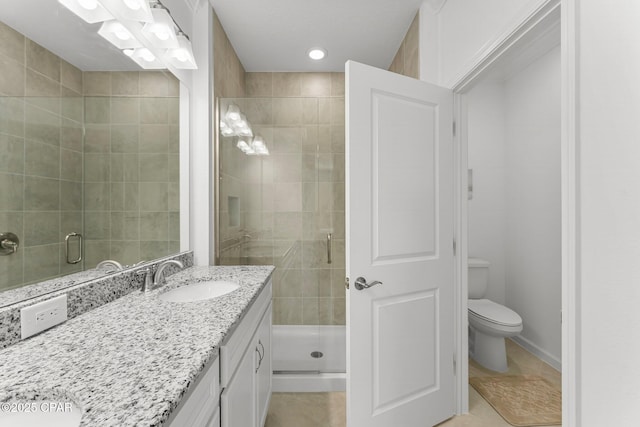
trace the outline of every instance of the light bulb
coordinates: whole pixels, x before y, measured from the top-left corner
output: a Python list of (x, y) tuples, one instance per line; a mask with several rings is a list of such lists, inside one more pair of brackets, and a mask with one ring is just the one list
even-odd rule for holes
[(142, 50), (141, 48), (140, 56), (141, 58), (148, 62), (153, 62), (155, 59), (155, 57), (148, 49), (144, 48)]
[(155, 31), (154, 32), (155, 36), (160, 40), (165, 41), (169, 39), (170, 37), (170, 35), (167, 29), (162, 28)]
[(133, 10), (139, 10), (141, 7), (139, 1), (135, 0), (123, 0), (124, 4), (129, 8)]
[(226, 115), (227, 119), (231, 121), (236, 121), (240, 119), (240, 112), (239, 107), (233, 104), (232, 104), (228, 106), (228, 109)]
[(129, 40), (131, 37), (129, 33), (125, 30), (123, 29), (119, 29), (114, 32), (114, 33), (117, 38), (124, 41), (127, 40)]
[(85, 9), (90, 10), (95, 10), (98, 6), (97, 0), (78, 0), (78, 4)]
[(237, 143), (237, 148), (238, 148), (244, 152), (247, 152), (250, 148), (248, 144), (243, 140), (239, 140)]
[(175, 59), (181, 62), (186, 62), (189, 58), (190, 55), (186, 51), (186, 50), (181, 48), (181, 49), (176, 50), (174, 54)]

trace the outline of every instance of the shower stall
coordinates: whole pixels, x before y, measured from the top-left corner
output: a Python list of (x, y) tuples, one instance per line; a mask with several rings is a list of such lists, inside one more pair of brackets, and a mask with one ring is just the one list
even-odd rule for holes
[(344, 96), (302, 97), (220, 98), (218, 102), (218, 136), (216, 146), (216, 263), (220, 265), (273, 265), (277, 267), (273, 277), (273, 347), (274, 391), (320, 391), (343, 390), (345, 386), (345, 221)]

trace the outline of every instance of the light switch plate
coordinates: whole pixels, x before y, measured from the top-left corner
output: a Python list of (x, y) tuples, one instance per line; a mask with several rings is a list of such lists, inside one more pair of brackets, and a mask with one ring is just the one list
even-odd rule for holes
[(67, 320), (67, 295), (65, 294), (58, 297), (23, 308), (20, 313), (21, 323), (21, 338), (24, 339), (50, 328)]

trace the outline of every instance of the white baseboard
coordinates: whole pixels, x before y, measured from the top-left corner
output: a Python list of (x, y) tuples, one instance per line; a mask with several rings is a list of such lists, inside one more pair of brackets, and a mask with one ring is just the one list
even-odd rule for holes
[(539, 358), (552, 367), (560, 372), (562, 371), (562, 365), (561, 360), (542, 349), (535, 344), (525, 338), (521, 336), (515, 336), (510, 338), (512, 340), (525, 349)]
[(342, 373), (322, 373), (320, 374), (274, 374), (272, 377), (272, 392), (321, 392), (346, 391), (346, 374)]

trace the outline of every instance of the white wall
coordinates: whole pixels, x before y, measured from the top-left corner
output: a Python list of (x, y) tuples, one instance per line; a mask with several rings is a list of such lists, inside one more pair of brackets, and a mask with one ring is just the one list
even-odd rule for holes
[(506, 177), (504, 127), (505, 120), (504, 87), (502, 83), (484, 83), (470, 91), (467, 98), (468, 118), (468, 165), (473, 171), (473, 199), (468, 202), (469, 216), (468, 224), (469, 240), (469, 256), (478, 257), (491, 261), (488, 293), (486, 297), (501, 304), (505, 304), (505, 276), (506, 204), (506, 192), (505, 183)]
[(579, 418), (576, 424), (585, 427), (609, 425), (631, 426), (638, 425), (638, 403), (640, 399), (640, 342), (637, 337), (640, 324), (640, 94), (638, 79), (640, 71), (640, 3), (636, 0), (623, 0), (615, 2), (570, 1), (570, 6), (579, 3), (579, 8), (568, 7), (569, 20), (575, 18), (577, 22), (578, 49), (577, 126), (579, 154), (578, 219), (578, 314), (581, 322), (578, 332)]
[[(440, 7), (441, 2), (426, 0), (420, 10), (421, 46), (421, 79), (449, 87), (471, 68), (471, 64), (488, 49), (498, 36), (508, 30), (514, 20), (539, 6), (545, 0), (486, 0), (480, 1), (458, 0), (448, 0)], [(441, 8), (434, 10), (434, 3)]]
[(560, 171), (561, 138), (560, 119), (560, 48), (557, 47), (505, 82), (505, 142), (507, 163), (506, 184), (507, 210), (506, 237), (506, 305), (516, 311), (523, 319), (523, 330), (520, 337), (541, 356), (559, 368), (561, 357), (561, 190)]

